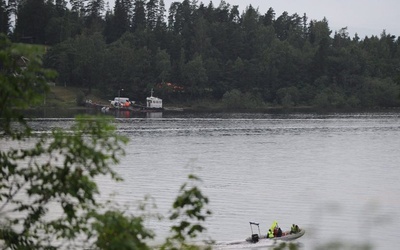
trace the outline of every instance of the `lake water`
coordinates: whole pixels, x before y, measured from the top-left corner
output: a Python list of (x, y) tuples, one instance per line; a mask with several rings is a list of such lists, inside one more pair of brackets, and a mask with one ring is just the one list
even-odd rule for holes
[[(118, 132), (130, 138), (125, 157), (116, 169), (125, 181), (121, 183), (115, 183), (99, 178), (99, 185), (103, 194), (101, 199), (109, 199), (108, 194), (114, 193), (113, 199), (121, 205), (129, 205), (131, 213), (138, 213), (136, 208), (146, 195), (151, 195), (158, 207), (150, 210), (166, 216), (182, 183), (186, 181), (188, 174), (193, 173), (203, 180), (199, 187), (210, 200), (209, 207), (214, 214), (203, 224), (208, 228), (206, 235), (217, 242), (216, 249), (228, 249), (255, 248), (246, 244), (228, 245), (233, 242), (242, 241), (251, 234), (250, 221), (259, 222), (261, 232), (266, 233), (273, 220), (277, 220), (282, 230), (288, 230), (293, 222), (306, 229), (306, 234), (296, 241), (305, 249), (314, 249), (319, 245), (334, 241), (344, 242), (349, 245), (369, 244), (375, 249), (392, 249), (400, 246), (399, 230), (400, 224), (400, 112), (375, 113), (318, 114), (314, 113), (261, 114), (221, 113), (167, 113), (133, 118), (118, 118), (116, 121)], [(34, 120), (34, 127), (45, 128), (72, 124), (72, 119), (57, 118)], [(150, 218), (145, 224), (155, 230), (160, 239), (168, 234), (169, 223), (167, 219), (160, 221)], [(268, 245), (257, 245), (262, 249), (268, 249)]]

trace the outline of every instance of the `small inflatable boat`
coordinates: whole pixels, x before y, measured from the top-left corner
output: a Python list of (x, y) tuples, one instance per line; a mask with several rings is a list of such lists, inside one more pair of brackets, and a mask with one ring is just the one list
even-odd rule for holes
[(282, 236), (278, 237), (270, 238), (269, 239), (267, 234), (261, 234), (259, 228), (259, 223), (251, 222), (250, 223), (251, 229), (252, 229), (252, 225), (254, 225), (258, 227), (259, 234), (254, 234), (252, 230), (252, 234), (250, 237), (246, 238), (246, 241), (252, 243), (256, 243), (260, 240), (274, 240), (289, 241), (294, 240), (301, 237), (305, 234), (305, 230), (300, 228), (298, 232), (294, 233), (289, 232), (291, 231), (286, 231), (282, 232)]

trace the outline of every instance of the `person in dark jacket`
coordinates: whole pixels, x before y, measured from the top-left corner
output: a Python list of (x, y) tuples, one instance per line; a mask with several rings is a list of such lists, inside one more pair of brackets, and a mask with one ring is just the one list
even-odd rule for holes
[(280, 227), (278, 227), (276, 237), (281, 237), (282, 235), (282, 231)]

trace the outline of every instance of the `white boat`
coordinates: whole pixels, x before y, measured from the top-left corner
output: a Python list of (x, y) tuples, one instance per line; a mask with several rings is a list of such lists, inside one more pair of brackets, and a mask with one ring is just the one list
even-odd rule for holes
[(132, 104), (134, 104), (134, 102), (131, 102), (128, 97), (115, 97), (114, 100), (110, 100), (110, 105), (115, 108), (129, 107)]
[(162, 99), (158, 98), (153, 96), (153, 89), (151, 89), (151, 96), (146, 98), (146, 108), (149, 109), (154, 109), (158, 110), (163, 109)]

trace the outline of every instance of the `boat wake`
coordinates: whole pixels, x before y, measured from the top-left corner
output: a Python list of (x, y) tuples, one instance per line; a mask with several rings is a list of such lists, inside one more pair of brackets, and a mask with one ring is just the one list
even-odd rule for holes
[(268, 249), (278, 245), (277, 244), (277, 243), (273, 241), (260, 241), (256, 243), (250, 243), (244, 240), (236, 240), (238, 241), (234, 241), (218, 242), (213, 245), (213, 249), (217, 249), (221, 250), (228, 249)]
[(244, 240), (239, 240), (237, 241), (232, 241), (218, 242), (213, 245), (213, 249), (223, 250), (228, 249), (271, 249), (281, 245), (279, 244), (293, 244), (297, 246), (297, 249), (301, 249), (303, 245), (299, 242), (286, 242), (278, 240), (260, 240), (259, 242), (255, 243), (251, 243)]

